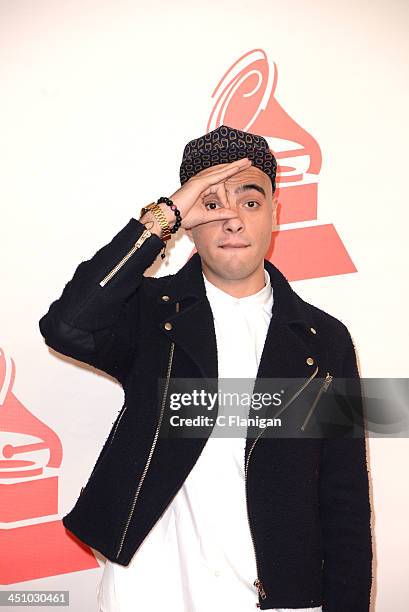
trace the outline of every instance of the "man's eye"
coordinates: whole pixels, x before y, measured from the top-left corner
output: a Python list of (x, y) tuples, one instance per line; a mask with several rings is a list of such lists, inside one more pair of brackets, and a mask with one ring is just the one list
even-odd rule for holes
[(213, 207), (210, 209), (214, 210), (214, 209), (217, 204), (216, 202), (207, 202), (206, 204), (205, 202), (205, 207), (207, 207), (211, 205)]
[[(255, 208), (254, 205), (255, 203), (257, 208), (258, 207), (261, 205), (256, 201), (247, 201), (246, 204), (251, 204), (250, 208)], [(213, 210), (217, 204), (219, 203), (211, 201), (204, 204), (206, 206), (204, 207), (211, 206)]]

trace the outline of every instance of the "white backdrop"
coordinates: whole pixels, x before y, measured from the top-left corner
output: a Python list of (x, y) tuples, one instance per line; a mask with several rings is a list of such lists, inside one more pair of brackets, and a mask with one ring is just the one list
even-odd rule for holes
[[(294, 281), (292, 285), (302, 297), (342, 320), (349, 328), (357, 348), (362, 377), (408, 377), (408, 356), (407, 212), (408, 4), (403, 0), (327, 2), (256, 0), (250, 3), (230, 2), (99, 0), (0, 0), (0, 172), (2, 276), (0, 348), (15, 362), (13, 393), (26, 409), (60, 437), (64, 460), (55, 472), (58, 479), (58, 508), (51, 515), (16, 521), (0, 518), (0, 535), (13, 528), (54, 521), (70, 511), (121, 406), (124, 392), (113, 380), (47, 348), (38, 330), (38, 321), (69, 280), (79, 262), (92, 256), (145, 204), (176, 191), (183, 148), (187, 141), (205, 133), (216, 100), (211, 96), (220, 80), (238, 59), (253, 50), (262, 49), (270, 66), (279, 68), (275, 97), (288, 114), (318, 142), (323, 161), (318, 177), (318, 222), (333, 224), (357, 271)], [(409, 556), (407, 521), (409, 502), (407, 485), (408, 440), (368, 440), (375, 531), (373, 611), (407, 611)], [(0, 562), (0, 589), (69, 590), (72, 612), (96, 611), (95, 590), (102, 569), (98, 567), (32, 579), (29, 567), (24, 580), (5, 584), (10, 569)], [(149, 271), (160, 276), (177, 271), (187, 258), (193, 245), (185, 235), (172, 246), (168, 263)], [(296, 222), (292, 227), (309, 227), (317, 221)]]

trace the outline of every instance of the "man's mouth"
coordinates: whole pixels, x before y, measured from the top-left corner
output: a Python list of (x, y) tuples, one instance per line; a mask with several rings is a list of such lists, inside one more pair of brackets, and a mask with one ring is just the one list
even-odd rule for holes
[(232, 244), (227, 244), (225, 245), (220, 245), (219, 249), (220, 248), (225, 249), (241, 249), (246, 248), (250, 245), (240, 244), (236, 245)]

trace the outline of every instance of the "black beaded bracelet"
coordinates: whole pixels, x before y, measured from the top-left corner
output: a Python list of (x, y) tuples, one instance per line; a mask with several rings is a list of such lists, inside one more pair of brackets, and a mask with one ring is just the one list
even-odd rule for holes
[(181, 225), (181, 214), (179, 210), (173, 202), (172, 200), (168, 198), (163, 196), (164, 197), (160, 197), (157, 201), (158, 204), (163, 203), (164, 203), (169, 206), (174, 213), (176, 217), (176, 219), (175, 223), (171, 229), (171, 233), (175, 233), (179, 228)]

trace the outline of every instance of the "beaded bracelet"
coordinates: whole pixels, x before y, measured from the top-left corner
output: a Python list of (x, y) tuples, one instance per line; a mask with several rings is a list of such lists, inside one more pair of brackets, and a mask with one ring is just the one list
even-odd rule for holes
[(170, 229), (171, 233), (176, 233), (176, 231), (180, 228), (181, 224), (181, 214), (179, 210), (176, 206), (171, 199), (168, 198), (163, 196), (164, 197), (160, 197), (157, 201), (157, 204), (164, 203), (169, 206), (174, 213), (176, 217), (176, 220), (174, 226)]

